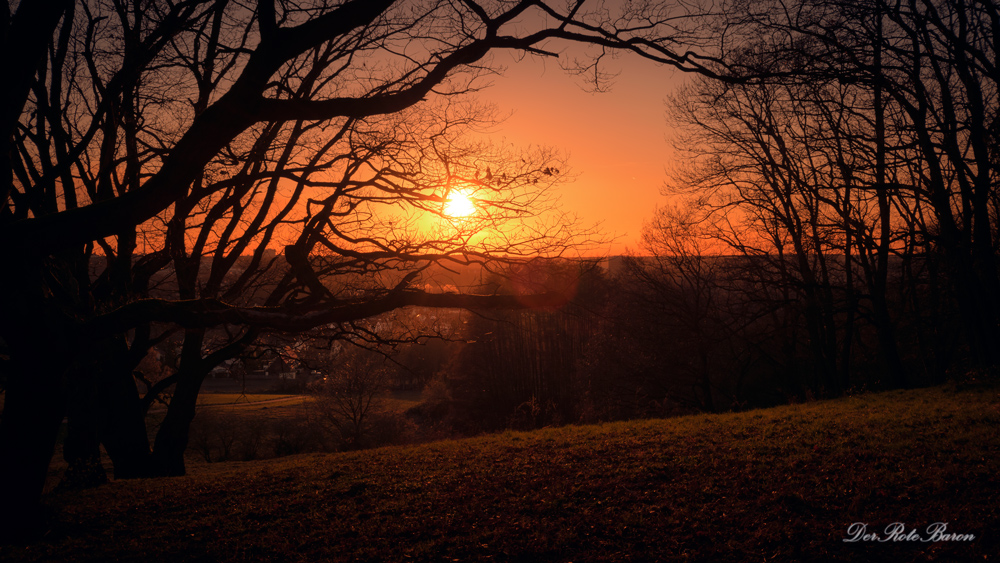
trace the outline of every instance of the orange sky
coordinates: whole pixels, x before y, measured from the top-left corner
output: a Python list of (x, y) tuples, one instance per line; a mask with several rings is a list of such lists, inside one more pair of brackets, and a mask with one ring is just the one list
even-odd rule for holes
[(617, 67), (621, 72), (609, 93), (592, 93), (582, 89), (582, 79), (564, 72), (555, 60), (530, 57), (518, 62), (503, 53), (495, 60), (508, 68), (503, 76), (495, 78), (492, 86), (481, 93), (482, 99), (496, 103), (503, 114), (514, 114), (496, 129), (498, 136), (519, 146), (548, 145), (566, 152), (576, 181), (560, 186), (563, 209), (579, 216), (584, 223), (601, 222), (605, 234), (617, 239), (602, 250), (608, 254), (621, 254), (628, 248), (636, 249), (642, 223), (650, 217), (655, 206), (664, 200), (660, 193), (672, 153), (665, 113), (665, 97), (684, 77), (668, 68), (634, 57), (625, 57), (612, 61), (609, 69)]

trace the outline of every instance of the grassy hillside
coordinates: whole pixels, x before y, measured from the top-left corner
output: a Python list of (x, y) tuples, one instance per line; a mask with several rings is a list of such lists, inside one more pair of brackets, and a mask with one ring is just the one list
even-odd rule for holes
[[(116, 482), (91, 491), (49, 495), (54, 517), (53, 529), (42, 542), (0, 549), (2, 561), (551, 561), (991, 561), (1000, 553), (1000, 482), (1000, 393), (993, 387), (959, 390), (950, 387), (870, 395), (733, 414), (561, 428), (346, 454), (310, 455), (254, 462), (198, 465), (184, 478)], [(844, 542), (850, 523), (867, 522), (869, 532), (881, 532), (894, 521), (925, 534), (927, 524), (947, 521), (947, 533), (975, 534), (973, 542)]]

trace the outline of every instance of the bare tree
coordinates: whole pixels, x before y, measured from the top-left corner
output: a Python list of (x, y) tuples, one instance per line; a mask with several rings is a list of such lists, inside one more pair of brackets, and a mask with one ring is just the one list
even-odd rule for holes
[[(85, 389), (106, 415), (94, 422), (94, 408), (70, 414), (87, 436), (99, 432), (120, 476), (182, 472), (176, 461), (185, 444), (195, 396), (206, 371), (266, 331), (296, 332), (327, 325), (344, 325), (407, 305), (447, 307), (520, 307), (547, 302), (547, 297), (481, 296), (422, 292), (410, 287), (425, 263), (446, 260), (463, 262), (560, 250), (573, 239), (558, 219), (532, 220), (543, 206), (537, 198), (562, 167), (547, 154), (518, 166), (518, 157), (455, 141), (454, 129), (472, 125), (458, 113), (424, 118), (460, 105), (439, 103), (476, 91), (494, 71), (489, 54), (500, 49), (550, 57), (553, 40), (588, 42), (600, 50), (623, 48), (689, 70), (705, 70), (712, 58), (695, 52), (674, 54), (675, 40), (695, 37), (699, 29), (682, 29), (685, 13), (656, 9), (615, 15), (581, 0), (560, 8), (541, 1), (508, 2), (263, 0), (249, 5), (225, 0), (83, 0), (47, 5), (26, 1), (4, 11), (4, 139), (0, 237), (8, 251), (6, 274), (0, 277), (0, 333), (10, 353), (4, 367), (5, 407), (0, 436), (0, 495), (5, 535), (31, 522), (71, 389)], [(184, 332), (177, 372), (167, 378), (175, 387), (167, 431), (154, 447), (166, 457), (152, 465), (141, 414), (162, 386), (139, 398), (132, 373), (147, 352), (181, 327)], [(462, 222), (443, 208), (456, 190), (466, 190), (479, 210), (474, 219)], [(423, 233), (414, 228), (420, 215), (438, 216), (437, 230)]]
[(936, 275), (946, 278), (970, 347), (974, 361), (992, 366), (997, 334), (995, 293), (997, 243), (988, 204), (997, 169), (989, 161), (990, 124), (996, 120), (996, 6), (991, 3), (920, 1), (906, 3), (778, 1), (748, 7), (737, 3), (721, 11), (715, 25), (729, 30), (728, 81), (699, 80), (675, 101), (675, 115), (694, 135), (683, 142), (697, 162), (674, 185), (717, 218), (718, 238), (774, 275), (773, 285), (790, 284), (803, 313), (812, 357), (826, 389), (835, 393), (851, 385), (856, 343), (873, 329), (889, 385), (904, 386), (914, 383), (913, 367), (926, 350), (910, 348), (909, 366), (900, 347), (901, 324), (916, 325), (910, 318), (926, 318), (926, 304), (916, 304), (913, 296), (937, 287)]
[[(703, 162), (685, 180), (685, 189), (696, 189), (703, 209), (725, 217), (715, 220), (717, 237), (775, 277), (773, 284), (790, 286), (802, 304), (813, 361), (827, 390), (837, 394), (849, 384), (850, 351), (857, 305), (857, 268), (869, 272), (868, 294), (875, 310), (885, 311), (885, 286), (876, 282), (882, 244), (892, 238), (877, 236), (881, 225), (873, 199), (864, 193), (867, 147), (856, 145), (866, 132), (844, 127), (850, 116), (823, 113), (846, 93), (817, 90), (814, 83), (801, 88), (797, 85), (725, 85), (702, 82), (700, 92), (689, 91), (677, 114), (695, 128), (700, 141), (694, 148)], [(881, 338), (890, 365), (899, 364), (890, 329)], [(901, 366), (890, 371), (900, 382)], [(865, 230), (874, 225), (875, 232)]]
[(327, 426), (335, 431), (339, 442), (349, 449), (362, 447), (370, 428), (372, 416), (381, 410), (383, 398), (388, 391), (390, 370), (385, 357), (367, 350), (355, 350), (343, 356), (329, 375), (312, 386), (311, 391), (316, 410)]
[(664, 358), (661, 368), (665, 386), (671, 390), (672, 399), (711, 413), (719, 409), (715, 396), (729, 394), (715, 372), (722, 355), (721, 344), (734, 336), (721, 314), (725, 309), (719, 288), (723, 283), (723, 266), (711, 250), (714, 241), (705, 232), (698, 209), (674, 206), (660, 208), (643, 230), (642, 244), (645, 257), (630, 257), (624, 262), (632, 284), (642, 288), (632, 296), (643, 304), (649, 313), (645, 318), (645, 323), (661, 326), (657, 334), (669, 334), (670, 342), (660, 346), (674, 352), (673, 358)]

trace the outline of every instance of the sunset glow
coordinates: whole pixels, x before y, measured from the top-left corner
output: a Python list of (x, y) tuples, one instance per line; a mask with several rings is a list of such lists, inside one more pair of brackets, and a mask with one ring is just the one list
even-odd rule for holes
[(450, 218), (464, 218), (473, 215), (476, 211), (476, 207), (469, 195), (463, 190), (455, 190), (451, 191), (444, 206), (443, 213)]

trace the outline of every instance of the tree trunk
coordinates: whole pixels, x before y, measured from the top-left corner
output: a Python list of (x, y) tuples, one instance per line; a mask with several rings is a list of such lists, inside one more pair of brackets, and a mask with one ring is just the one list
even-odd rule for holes
[(101, 461), (99, 430), (99, 406), (96, 386), (93, 378), (81, 373), (81, 377), (71, 382), (70, 396), (74, 399), (67, 404), (67, 432), (63, 447), (63, 457), (69, 466), (62, 478), (58, 488), (74, 490), (94, 487), (106, 483), (108, 478)]
[(879, 350), (888, 371), (892, 386), (896, 388), (908, 388), (912, 385), (903, 363), (899, 351), (895, 328), (889, 312), (884, 293), (873, 293), (872, 298), (874, 310), (873, 314), (879, 343)]
[(201, 385), (208, 370), (192, 370), (181, 374), (166, 415), (156, 435), (152, 457), (153, 471), (159, 476), (184, 476), (186, 472), (184, 456), (188, 443), (190, 426), (196, 414), (196, 404)]
[[(17, 275), (0, 275), (0, 333), (10, 349), (3, 415), (0, 421), (0, 537), (7, 540), (19, 540), (42, 528), (41, 496), (66, 408), (68, 378), (76, 348), (71, 319), (75, 309), (73, 280), (62, 263), (55, 260), (42, 266), (46, 260), (34, 255), (13, 253), (8, 258), (9, 271)], [(48, 267), (48, 276), (42, 276), (43, 267)]]
[(206, 331), (198, 329), (186, 330), (177, 376), (177, 384), (166, 415), (157, 434), (154, 445), (153, 458), (154, 469), (159, 476), (183, 476), (186, 472), (184, 456), (188, 443), (190, 426), (196, 414), (196, 402), (202, 384), (213, 364), (202, 359), (201, 352)]
[(37, 371), (13, 373), (7, 386), (3, 418), (0, 422), (0, 527), (0, 538), (16, 540), (41, 529), (43, 514), (40, 500), (63, 417), (65, 400), (54, 384), (58, 379), (58, 374), (42, 374)]
[(131, 373), (131, 368), (114, 361), (101, 374), (99, 386), (100, 393), (99, 397), (102, 413), (100, 423), (101, 439), (114, 466), (114, 478), (119, 479), (151, 477), (154, 473), (150, 455), (149, 440), (145, 421), (145, 414), (137, 387)]

